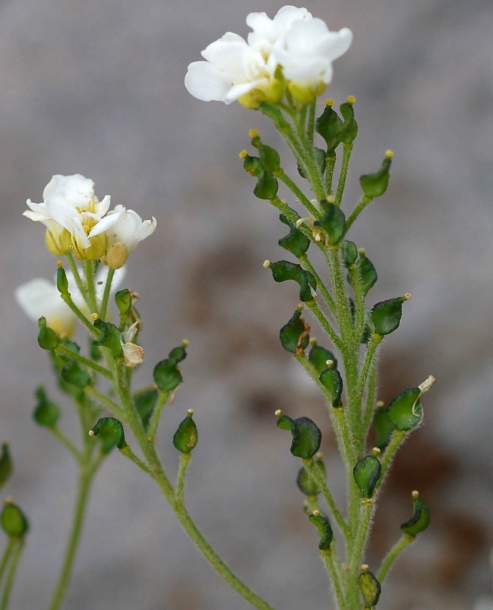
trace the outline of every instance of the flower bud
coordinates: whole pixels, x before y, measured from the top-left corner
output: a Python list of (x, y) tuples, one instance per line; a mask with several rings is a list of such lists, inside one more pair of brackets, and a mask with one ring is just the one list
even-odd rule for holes
[(49, 428), (55, 428), (60, 416), (60, 409), (56, 404), (48, 400), (43, 387), (39, 386), (35, 393), (37, 400), (37, 404), (33, 413), (33, 419), (38, 425)]
[(23, 538), (29, 529), (29, 524), (27, 519), (19, 507), (9, 499), (7, 499), (4, 504), (3, 508), (0, 515), (0, 521), (2, 528), (7, 535), (12, 538)]
[(381, 167), (378, 171), (372, 174), (364, 175), (360, 176), (360, 183), (365, 196), (371, 200), (384, 194), (387, 189), (389, 181), (389, 172), (393, 155), (392, 151), (387, 151)]
[(419, 533), (427, 529), (429, 525), (431, 517), (430, 509), (424, 500), (421, 499), (418, 491), (413, 491), (412, 494), (413, 507), (414, 511), (411, 518), (400, 526), (401, 530), (406, 534), (413, 538)]
[(120, 421), (112, 417), (106, 417), (104, 418), (100, 418), (94, 427), (89, 432), (89, 436), (99, 436), (101, 443), (101, 451), (105, 454), (109, 453), (115, 445), (120, 450), (127, 446), (123, 427)]
[(60, 227), (60, 230), (57, 231), (53, 230), (47, 230), (45, 234), (45, 241), (49, 251), (56, 256), (61, 256), (65, 254), (70, 251), (72, 242), (71, 237), (69, 231), (65, 229)]
[(289, 234), (283, 237), (278, 240), (278, 245), (289, 251), (291, 253), (298, 258), (305, 254), (310, 245), (310, 239), (307, 237), (289, 221), (285, 215), (281, 214), (278, 219), (290, 228)]
[(121, 242), (113, 243), (108, 249), (104, 261), (109, 267), (116, 270), (121, 268), (126, 262), (129, 256), (129, 252), (125, 244)]
[(363, 498), (370, 499), (379, 480), (381, 475), (381, 463), (375, 456), (369, 455), (360, 460), (353, 469), (353, 477), (356, 484), (360, 491)]
[(8, 442), (3, 441), (1, 448), (0, 463), (0, 489), (4, 485), (9, 478), (11, 474), (13, 469), (13, 465), (12, 460), (10, 454), (9, 446)]
[(369, 566), (365, 564), (361, 566), (361, 572), (358, 581), (358, 586), (362, 595), (365, 606), (365, 610), (371, 610), (377, 605), (381, 592), (381, 586), (377, 579), (372, 572), (369, 571)]
[(306, 302), (312, 301), (315, 297), (314, 291), (316, 290), (317, 285), (315, 277), (310, 272), (305, 270), (299, 265), (284, 260), (273, 263), (264, 263), (264, 266), (271, 267), (273, 278), (276, 282), (283, 282), (289, 280), (294, 280), (299, 284), (300, 288), (299, 296), (301, 301)]
[(319, 450), (321, 442), (321, 433), (319, 429), (313, 421), (305, 416), (294, 420), (287, 416), (283, 415), (281, 411), (277, 411), (278, 420), (277, 425), (279, 428), (291, 431), (292, 435), (292, 442), (290, 450), (294, 456), (306, 459), (311, 458)]
[(178, 428), (173, 437), (173, 444), (176, 449), (182, 453), (187, 454), (191, 452), (197, 444), (198, 440), (198, 432), (197, 427), (193, 419), (193, 410), (190, 409), (186, 418), (180, 423)]
[(334, 246), (338, 244), (344, 235), (345, 231), (345, 216), (338, 206), (333, 203), (321, 202), (321, 206), (325, 213), (322, 219), (314, 221), (314, 226), (322, 228), (327, 233), (329, 245)]
[(375, 304), (371, 310), (370, 315), (371, 321), (373, 324), (374, 332), (382, 336), (389, 334), (396, 330), (399, 326), (402, 315), (402, 304), (406, 301), (410, 299), (411, 295), (407, 293), (401, 297), (394, 298)]
[[(322, 491), (318, 485), (315, 481), (309, 474), (305, 467), (303, 467), (299, 470), (296, 481), (297, 485), (301, 492), (308, 496), (314, 496), (318, 495)], [(326, 474), (326, 471), (324, 463), (321, 459), (314, 459), (314, 467), (318, 469), (320, 476), (325, 478)]]
[(59, 342), (59, 338), (56, 332), (52, 329), (47, 326), (45, 317), (41, 317), (38, 321), (39, 330), (38, 337), (38, 344), (42, 349), (50, 351), (55, 349)]
[(108, 246), (108, 239), (106, 234), (104, 232), (89, 238), (90, 246), (86, 248), (79, 241), (75, 235), (72, 241), (74, 255), (79, 260), (83, 260), (94, 261), (102, 258), (106, 254)]
[(288, 351), (295, 354), (301, 354), (308, 345), (309, 341), (309, 335), (310, 327), (301, 316), (302, 307), (299, 307), (294, 313), (290, 320), (280, 329), (280, 340), (283, 347)]
[(182, 383), (183, 378), (177, 364), (186, 358), (186, 350), (187, 342), (183, 342), (182, 346), (177, 347), (170, 351), (168, 358), (161, 361), (154, 367), (153, 377), (156, 384), (162, 392), (170, 392), (177, 388)]
[(317, 510), (312, 513), (309, 517), (310, 521), (316, 526), (319, 531), (320, 535), (320, 539), (319, 543), (318, 548), (323, 551), (329, 551), (331, 543), (333, 539), (333, 532), (329, 521), (330, 520)]

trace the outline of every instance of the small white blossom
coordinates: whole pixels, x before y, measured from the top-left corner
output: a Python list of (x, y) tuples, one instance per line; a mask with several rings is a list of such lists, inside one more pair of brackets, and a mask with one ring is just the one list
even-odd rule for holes
[(73, 249), (76, 256), (81, 259), (95, 260), (104, 254), (106, 247), (105, 231), (118, 221), (118, 215), (104, 217), (110, 207), (110, 197), (106, 195), (100, 203), (94, 195), (94, 182), (79, 174), (69, 176), (54, 175), (43, 191), (43, 203), (37, 203), (27, 200), (27, 204), (30, 210), (25, 211), (24, 215), (34, 221), (40, 221), (47, 227), (46, 241), (50, 251), (57, 255), (61, 255)]
[(126, 261), (130, 252), (136, 247), (138, 243), (152, 234), (156, 228), (157, 224), (156, 219), (142, 221), (142, 219), (136, 212), (121, 205), (117, 205), (113, 211), (109, 212), (107, 218), (112, 218), (114, 214), (118, 219), (106, 232), (108, 243), (108, 247), (106, 255), (102, 258), (102, 262), (107, 264), (114, 269), (120, 268)]
[(331, 32), (322, 20), (314, 18), (315, 19), (294, 22), (280, 45), (273, 48), (273, 53), (282, 67), (284, 76), (289, 81), (292, 93), (301, 88), (307, 88), (317, 92), (316, 95), (320, 94), (332, 79), (332, 62), (348, 50), (352, 41), (352, 32), (348, 28), (344, 28), (337, 32)]
[(336, 32), (330, 32), (324, 22), (319, 19), (314, 19), (307, 9), (285, 5), (272, 20), (263, 12), (250, 13), (245, 20), (252, 30), (246, 41), (238, 35), (228, 32), (220, 39), (210, 44), (202, 53), (205, 60), (190, 64), (185, 79), (185, 86), (192, 95), (203, 101), (217, 100), (228, 104), (237, 100), (245, 106), (255, 108), (263, 100), (275, 104), (282, 99), (286, 83), (295, 98), (302, 102), (310, 101), (322, 92), (332, 77), (332, 62), (349, 48), (352, 38), (352, 32), (346, 28)]

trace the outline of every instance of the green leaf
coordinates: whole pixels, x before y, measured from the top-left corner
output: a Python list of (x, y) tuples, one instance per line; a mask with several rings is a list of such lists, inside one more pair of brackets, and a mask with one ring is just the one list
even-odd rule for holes
[[(318, 485), (315, 481), (309, 474), (305, 467), (302, 467), (299, 471), (297, 477), (296, 483), (301, 492), (308, 496), (315, 496), (319, 494), (321, 490)], [(326, 474), (325, 466), (323, 461), (318, 459), (314, 461), (314, 465), (318, 470), (321, 477), (325, 478)]]
[(55, 428), (60, 416), (60, 408), (54, 403), (50, 401), (47, 397), (43, 387), (39, 386), (35, 393), (37, 399), (37, 403), (33, 413), (33, 419), (38, 425), (49, 428)]
[(375, 268), (373, 264), (366, 256), (361, 250), (359, 254), (359, 259), (357, 265), (358, 272), (360, 277), (361, 285), (364, 295), (366, 296), (369, 290), (373, 287), (377, 280), (378, 276)]
[(292, 435), (292, 442), (290, 450), (294, 456), (306, 459), (310, 458), (317, 452), (320, 447), (321, 441), (321, 433), (319, 429), (313, 421), (305, 416), (294, 420), (280, 413), (277, 425), (279, 428), (291, 431)]
[(363, 498), (370, 499), (379, 480), (381, 475), (381, 463), (375, 456), (370, 455), (363, 458), (357, 463), (353, 469), (353, 478)]
[(278, 219), (290, 228), (289, 234), (278, 240), (278, 245), (289, 251), (291, 253), (298, 258), (305, 254), (310, 245), (310, 239), (307, 237), (287, 219), (285, 215), (281, 214)]
[(317, 344), (314, 344), (311, 349), (308, 356), (309, 360), (315, 368), (319, 375), (327, 369), (327, 361), (333, 361), (333, 369), (337, 368), (337, 360), (332, 352), (322, 347)]
[(89, 373), (85, 370), (74, 360), (69, 360), (63, 367), (61, 371), (61, 376), (64, 381), (80, 389), (83, 389), (88, 386), (91, 382), (91, 377)]
[(318, 548), (325, 551), (329, 550), (331, 543), (333, 539), (333, 532), (328, 518), (318, 511), (314, 511), (309, 517), (310, 521), (316, 526), (319, 531), (320, 537)]
[(384, 194), (387, 189), (390, 175), (389, 173), (392, 160), (392, 153), (389, 151), (386, 155), (379, 170), (372, 174), (362, 175), (360, 178), (360, 183), (365, 196), (371, 200)]
[(310, 327), (301, 316), (302, 309), (298, 308), (288, 322), (280, 329), (280, 340), (283, 347), (288, 351), (295, 354), (300, 353), (308, 346), (309, 340), (309, 333)]
[(154, 381), (160, 390), (164, 392), (170, 392), (177, 388), (182, 383), (183, 379), (182, 375), (177, 365), (186, 358), (186, 344), (184, 344), (171, 350), (168, 356), (168, 358), (161, 361), (155, 366), (153, 374)]
[(321, 205), (324, 210), (324, 215), (321, 219), (314, 222), (314, 226), (321, 228), (325, 231), (328, 237), (330, 245), (334, 246), (338, 244), (344, 235), (345, 231), (345, 216), (341, 209), (333, 203), (321, 202)]
[(289, 280), (294, 280), (299, 284), (300, 288), (299, 296), (301, 301), (306, 302), (314, 300), (314, 295), (312, 291), (315, 291), (317, 285), (315, 277), (310, 272), (305, 270), (299, 265), (284, 260), (269, 264), (273, 277), (276, 282), (283, 282)]
[(430, 522), (431, 516), (430, 510), (425, 501), (420, 498), (419, 494), (416, 490), (412, 495), (413, 507), (414, 511), (411, 518), (400, 526), (401, 530), (408, 535), (414, 538), (415, 536), (428, 528)]
[(334, 156), (335, 150), (341, 141), (339, 137), (340, 129), (341, 131), (342, 122), (338, 114), (333, 109), (331, 105), (326, 105), (322, 114), (316, 121), (315, 125), (316, 131), (320, 134), (327, 144), (327, 156)]
[(341, 398), (343, 387), (343, 381), (340, 372), (333, 366), (323, 371), (320, 376), (319, 379), (321, 383), (328, 391), (331, 397), (332, 405), (335, 408), (339, 408), (343, 406)]
[(94, 340), (94, 345), (101, 346), (109, 348), (114, 358), (120, 358), (123, 356), (122, 339), (122, 334), (118, 328), (118, 327), (111, 323), (102, 320), (99, 318), (94, 321), (94, 326), (100, 333), (100, 337)]
[(21, 509), (15, 504), (11, 500), (7, 500), (4, 504), (0, 517), (0, 521), (2, 528), (7, 535), (12, 538), (23, 538), (29, 529), (29, 524), (27, 519)]
[(272, 173), (268, 172), (264, 172), (258, 179), (257, 184), (254, 189), (254, 195), (260, 199), (265, 200), (270, 200), (275, 198), (277, 194), (278, 188), (278, 182)]
[(370, 317), (373, 325), (374, 331), (376, 333), (383, 336), (391, 333), (398, 328), (402, 315), (402, 304), (410, 298), (410, 294), (406, 294), (401, 297), (394, 298), (380, 302), (374, 305), (370, 313)]
[(392, 400), (388, 407), (388, 412), (389, 418), (397, 430), (404, 432), (408, 432), (419, 426), (423, 418), (423, 412), (420, 400), (421, 392), (421, 388), (415, 387), (404, 391)]
[(123, 289), (115, 293), (115, 302), (117, 307), (119, 311), (120, 316), (126, 316), (131, 309), (133, 303), (133, 299), (131, 293), (128, 289)]
[(38, 321), (39, 330), (38, 335), (38, 344), (42, 349), (50, 351), (55, 349), (59, 343), (60, 340), (57, 334), (54, 330), (47, 326), (45, 317), (40, 317)]
[(368, 566), (364, 565), (362, 568), (358, 581), (358, 586), (362, 595), (365, 605), (365, 610), (370, 610), (377, 605), (381, 592), (381, 586), (377, 579), (372, 572), (369, 571)]
[(377, 408), (374, 414), (373, 423), (373, 427), (376, 434), (376, 438), (374, 442), (374, 446), (382, 450), (386, 448), (390, 441), (393, 432), (396, 428), (391, 419), (387, 408)]
[(358, 256), (358, 250), (356, 245), (354, 242), (347, 240), (343, 241), (342, 249), (343, 259), (344, 265), (348, 268), (353, 264), (354, 264)]
[(92, 436), (98, 436), (101, 443), (101, 451), (105, 454), (109, 453), (115, 446), (119, 449), (123, 449), (127, 445), (123, 427), (120, 421), (112, 417), (107, 417), (103, 418), (100, 418), (94, 427), (90, 430), (89, 434)]
[(151, 416), (154, 411), (159, 395), (159, 391), (154, 388), (148, 388), (141, 390), (134, 394), (134, 401), (135, 407), (145, 429), (147, 430)]
[(348, 97), (348, 102), (344, 103), (340, 106), (340, 111), (344, 121), (339, 130), (338, 137), (343, 144), (352, 144), (356, 137), (358, 132), (358, 125), (355, 119), (354, 109), (352, 100)]
[(197, 427), (193, 419), (193, 410), (190, 409), (186, 418), (180, 423), (178, 428), (173, 437), (173, 444), (176, 449), (182, 453), (187, 454), (191, 452), (197, 444), (198, 440), (198, 432)]
[(13, 463), (10, 455), (9, 444), (6, 442), (2, 442), (1, 448), (0, 463), (0, 489), (5, 484), (10, 477), (13, 470)]

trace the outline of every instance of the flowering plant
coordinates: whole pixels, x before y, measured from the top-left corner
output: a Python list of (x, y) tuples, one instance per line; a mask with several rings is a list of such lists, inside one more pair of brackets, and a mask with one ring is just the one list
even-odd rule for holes
[[(280, 342), (319, 387), (344, 465), (348, 496), (343, 506), (333, 494), (320, 450), (322, 430), (307, 416), (293, 418), (277, 409), (277, 426), (291, 434), (290, 453), (301, 461), (296, 483), (305, 496), (305, 513), (319, 533), (318, 550), (331, 582), (335, 606), (340, 610), (372, 609), (378, 605), (382, 584), (397, 557), (430, 523), (430, 510), (417, 491), (411, 493), (413, 513), (378, 569), (371, 570), (365, 559), (377, 498), (398, 449), (423, 420), (422, 396), (433, 384), (433, 377), (403, 391), (386, 405), (377, 400), (377, 352), (384, 339), (399, 327), (403, 306), (410, 298), (409, 293), (369, 305), (367, 298), (379, 275), (364, 249), (349, 239), (350, 229), (370, 202), (386, 193), (393, 154), (387, 150), (377, 171), (360, 176), (361, 200), (350, 205), (344, 195), (351, 154), (358, 131), (352, 95), (336, 111), (334, 100), (327, 100), (317, 118), (318, 99), (332, 79), (332, 62), (348, 50), (353, 34), (346, 27), (335, 33), (305, 9), (286, 5), (271, 19), (264, 13), (251, 13), (246, 19), (251, 31), (246, 39), (229, 32), (201, 52), (205, 60), (190, 64), (185, 80), (188, 91), (200, 100), (237, 101), (248, 109), (258, 110), (272, 121), (297, 162), (299, 177), (295, 179), (282, 168), (280, 152), (263, 141), (258, 131), (250, 130), (252, 152), (241, 151), (244, 168), (255, 180), (254, 195), (275, 207), (290, 232), (277, 243), (295, 260), (264, 261), (276, 282), (295, 281), (298, 286), (298, 304), (279, 332)], [(38, 345), (50, 355), (59, 389), (73, 401), (83, 435), (82, 443), (77, 445), (59, 428), (60, 410), (41, 385), (36, 391), (35, 420), (63, 444), (79, 465), (78, 495), (64, 561), (49, 610), (59, 609), (71, 577), (92, 482), (105, 458), (115, 448), (154, 481), (186, 531), (207, 560), (234, 590), (257, 609), (272, 610), (272, 606), (245, 584), (214, 551), (189, 514), (184, 499), (186, 472), (199, 435), (190, 409), (172, 438), (181, 457), (175, 482), (168, 476), (155, 443), (162, 409), (171, 400), (183, 380), (179, 365), (187, 356), (186, 340), (153, 367), (153, 383), (135, 392), (132, 383), (133, 370), (145, 360), (138, 338), (141, 325), (136, 293), (124, 288), (113, 294), (124, 273), (124, 265), (135, 246), (155, 231), (156, 219), (143, 221), (137, 213), (120, 205), (110, 210), (110, 196), (97, 200), (92, 181), (78, 174), (71, 176), (54, 176), (44, 190), (42, 204), (29, 201), (25, 216), (46, 226), (46, 244), (51, 253), (66, 258), (70, 271), (59, 260), (55, 284), (39, 279), (18, 288), (17, 299), (28, 315), (39, 320)], [(8, 500), (0, 516), (8, 541), (0, 566), (1, 608), (6, 608), (29, 522), (17, 505)], [(0, 484), (5, 483), (12, 469), (8, 447), (4, 444), (0, 464)], [(77, 321), (90, 337), (85, 353), (73, 338)], [(318, 342), (303, 312), (310, 312), (324, 338)], [(129, 430), (140, 449), (135, 453), (126, 439)]]

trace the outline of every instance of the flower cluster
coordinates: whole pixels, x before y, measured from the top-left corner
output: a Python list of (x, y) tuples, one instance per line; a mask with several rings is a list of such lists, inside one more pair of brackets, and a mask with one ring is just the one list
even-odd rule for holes
[(93, 181), (79, 174), (70, 176), (55, 175), (43, 190), (43, 203), (37, 203), (27, 200), (27, 204), (30, 209), (24, 212), (25, 216), (33, 220), (42, 222), (46, 227), (46, 241), (49, 251), (58, 256), (71, 252), (80, 260), (99, 260), (115, 270), (122, 267), (137, 244), (155, 231), (156, 219), (143, 221), (137, 213), (120, 205), (109, 211), (110, 197), (106, 195), (100, 203), (95, 196)]
[(301, 103), (308, 103), (322, 93), (332, 78), (332, 62), (346, 52), (352, 41), (352, 33), (347, 27), (335, 32), (330, 31), (324, 21), (313, 17), (306, 9), (285, 5), (272, 20), (264, 13), (250, 13), (245, 21), (252, 30), (246, 41), (239, 35), (229, 32), (202, 51), (205, 61), (194, 62), (189, 65), (184, 85), (195, 98), (205, 101), (217, 100), (228, 104), (236, 100), (245, 107), (255, 108), (263, 101), (274, 104), (280, 102), (287, 88), (292, 96)]

